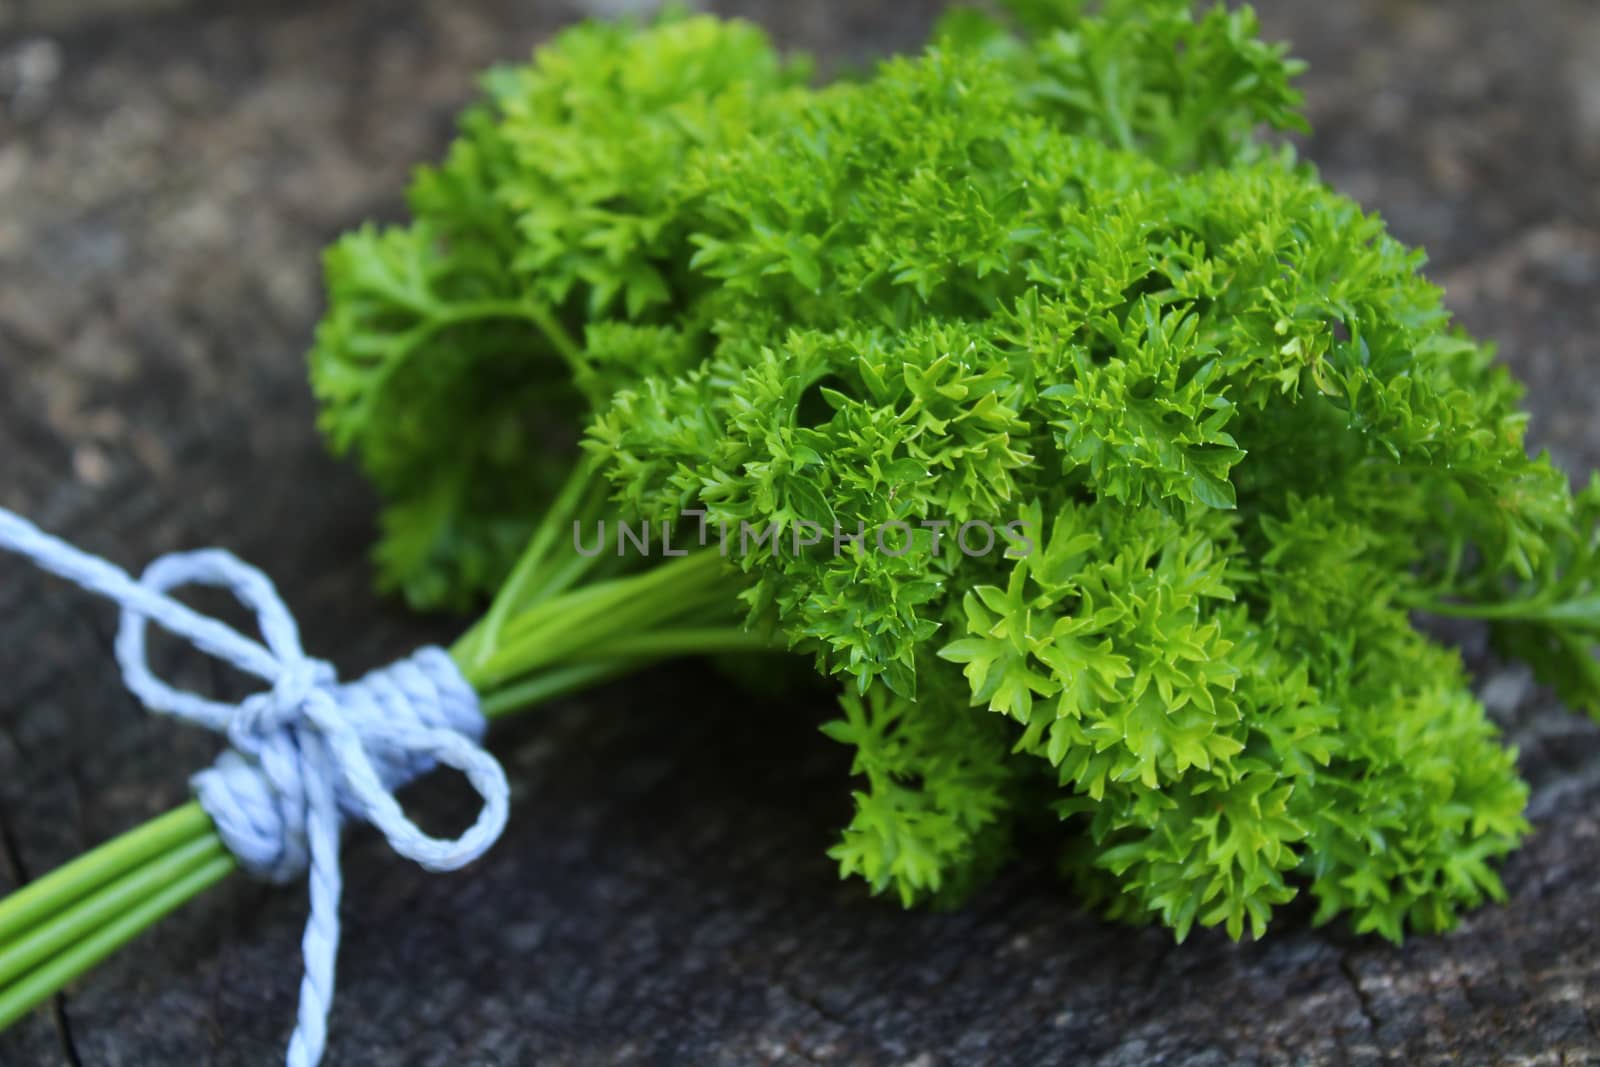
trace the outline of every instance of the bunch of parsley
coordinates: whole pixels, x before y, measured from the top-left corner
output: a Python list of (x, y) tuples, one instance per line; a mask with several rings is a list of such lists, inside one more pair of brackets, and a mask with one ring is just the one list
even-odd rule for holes
[[(1526, 792), (1456, 655), (1412, 626), (1415, 610), (1491, 618), (1500, 641), (1587, 710), (1598, 707), (1595, 485), (1577, 496), (1546, 457), (1526, 454), (1518, 387), (1482, 346), (1453, 328), (1418, 254), (1258, 130), (1302, 128), (1292, 60), (1260, 39), (1249, 10), (1194, 12), (1182, 0), (1013, 4), (1010, 24), (967, 10), (947, 16), (926, 53), (817, 90), (750, 25), (698, 17), (571, 29), (524, 68), (495, 72), (446, 160), (411, 185), (411, 225), (350, 233), (327, 254), (330, 307), (311, 360), (325, 430), (338, 450), (355, 452), (388, 501), (377, 558), (384, 583), (422, 607), (467, 605), (507, 581), (555, 592), (642, 562), (523, 551), (539, 520), (670, 519), (692, 509), (712, 524), (906, 531), (896, 550), (793, 551), (787, 537), (698, 572), (688, 586), (843, 680), (842, 713), (825, 731), (856, 750), (856, 814), (833, 853), (843, 869), (909, 902), (957, 896), (993, 870), (1041, 813), (1059, 821), (1064, 872), (1111, 916), (1257, 932), (1297, 891), (1385, 937), (1450, 927), (1460, 909), (1502, 894), (1492, 864), (1523, 836)], [(604, 625), (660, 651), (718, 650), (726, 628), (686, 629), (617, 604)], [(930, 521), (1025, 522), (1027, 546), (968, 556)]]

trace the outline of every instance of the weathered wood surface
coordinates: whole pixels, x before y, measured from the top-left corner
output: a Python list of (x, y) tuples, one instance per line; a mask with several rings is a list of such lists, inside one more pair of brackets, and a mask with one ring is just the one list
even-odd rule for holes
[[(498, 741), (517, 788), (514, 821), (502, 845), (465, 875), (426, 876), (359, 831), (348, 846), (346, 932), (331, 1064), (965, 1065), (970, 1064), (1586, 1063), (1600, 1060), (1600, 731), (1557, 708), (1524, 677), (1473, 653), (1484, 695), (1521, 749), (1539, 832), (1505, 868), (1512, 904), (1475, 913), (1457, 933), (1394, 947), (1290, 918), (1258, 945), (1114, 929), (1080, 913), (1039, 865), (1026, 864), (954, 915), (906, 914), (837, 882), (821, 851), (844, 813), (846, 758), (813, 730), (822, 709), (756, 707), (689, 666), (563, 705)], [(305, 623), (308, 647), (357, 671), (452, 627), (417, 620), (370, 594), (363, 559), (373, 507), (355, 474), (325, 457), (314, 434), (300, 358), (319, 308), (317, 249), (345, 225), (394, 212), (409, 163), (438, 152), (478, 67), (523, 56), (576, 8), (511, 0), (184, 3), (180, 0), (0, 0), (0, 500), (133, 567), (165, 549), (220, 542), (270, 570)], [(1305, 83), (1319, 132), (1308, 148), (1331, 181), (1384, 212), (1404, 238), (1426, 244), (1464, 322), (1492, 339), (1531, 386), (1535, 438), (1573, 470), (1599, 464), (1600, 10), (1585, 0), (1298, 1), (1270, 5), (1265, 20), (1315, 64)], [(216, 747), (210, 739), (143, 716), (120, 689), (108, 659), (110, 612), (0, 560), (0, 887), (39, 873), (183, 798), (184, 780)], [(279, 1060), (293, 1010), (303, 895), (232, 880), (0, 1039), (3, 1065), (270, 1064)], [(936, 5), (895, 0), (743, 4), (784, 39), (837, 62), (914, 43)], [(447, 785), (422, 785), (414, 802), (438, 826), (464, 819), (467, 799)]]

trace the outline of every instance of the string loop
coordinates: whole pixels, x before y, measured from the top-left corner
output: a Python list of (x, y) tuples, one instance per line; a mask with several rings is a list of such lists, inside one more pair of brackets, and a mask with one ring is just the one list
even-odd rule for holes
[[(510, 793), (503, 769), (479, 744), (486, 725), (475, 693), (445, 651), (430, 646), (354, 682), (341, 684), (331, 664), (306, 656), (295, 621), (267, 575), (220, 549), (175, 553), (155, 560), (138, 580), (104, 560), (87, 554), (0, 508), (0, 547), (27, 557), (43, 569), (122, 606), (115, 654), (128, 687), (149, 710), (198, 724), (227, 737), (231, 747), (191, 781), (199, 802), (211, 817), (224, 844), (250, 873), (279, 883), (307, 877), (311, 910), (302, 941), (304, 964), (297, 1023), (286, 1057), (290, 1067), (314, 1067), (322, 1057), (334, 988), (342, 879), (338, 857), (341, 826), (347, 819), (372, 823), (397, 853), (432, 871), (455, 870), (480, 857), (503, 832)], [(150, 622), (182, 638), (198, 649), (268, 683), (268, 688), (232, 705), (174, 688), (148, 667), (146, 632)], [(428, 836), (404, 813), (394, 791), (441, 763), (461, 772), (483, 800), (477, 820), (455, 839)], [(194, 584), (228, 590), (256, 616), (260, 642), (173, 599), (171, 592)]]

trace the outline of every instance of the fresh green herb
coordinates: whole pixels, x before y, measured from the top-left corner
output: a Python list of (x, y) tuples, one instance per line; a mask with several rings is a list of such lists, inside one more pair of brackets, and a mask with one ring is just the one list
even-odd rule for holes
[[(1525, 452), (1517, 388), (1484, 347), (1455, 331), (1416, 253), (1256, 130), (1302, 128), (1290, 59), (1259, 40), (1250, 12), (1114, 0), (1091, 17), (1071, 3), (1017, 4), (1020, 34), (972, 11), (952, 14), (923, 58), (889, 60), (872, 78), (803, 92), (747, 26), (690, 18), (646, 30), (582, 29), (558, 42), (528, 71), (500, 77), (445, 166), (418, 179), (412, 228), (346, 239), (331, 256), (332, 314), (313, 363), (335, 442), (354, 445), (393, 499), (380, 561), (387, 581), (429, 604), (492, 589), (506, 565), (486, 552), (506, 516), (536, 517), (541, 496), (437, 461), (492, 452), (524, 480), (554, 461), (528, 435), (504, 437), (501, 407), (549, 431), (548, 405), (588, 412), (558, 432), (584, 435), (619, 516), (663, 519), (696, 507), (713, 523), (910, 530), (909, 550), (736, 552), (747, 614), (846, 685), (844, 716), (826, 731), (857, 750), (857, 814), (834, 853), (844, 870), (908, 901), (958, 894), (1003, 860), (1023, 822), (1044, 811), (1060, 817), (1067, 875), (1116, 917), (1261, 933), (1275, 906), (1309, 890), (1320, 910), (1386, 936), (1449, 927), (1460, 909), (1502, 893), (1491, 864), (1521, 838), (1526, 791), (1454, 654), (1412, 627), (1414, 610), (1493, 617), (1503, 646), (1534, 663), (1574, 704), (1597, 707), (1596, 490), (1575, 501), (1563, 474)], [(480, 278), (458, 298), (536, 305), (575, 341), (556, 345), (541, 325), (453, 332), (405, 350), (384, 348), (402, 313), (353, 280), (381, 241), (409, 251), (399, 275)], [(1022, 521), (1034, 550), (965, 555), (952, 541), (961, 523)], [(418, 419), (420, 411), (486, 390), (500, 399)], [(495, 259), (479, 258), (479, 224), (503, 241)], [(345, 392), (351, 367), (389, 380)], [(926, 519), (950, 522), (941, 552)]]
[[(824, 731), (855, 750), (856, 813), (832, 853), (843, 871), (907, 902), (959, 900), (1024, 842), (1056, 841), (1065, 875), (1111, 917), (1261, 934), (1277, 906), (1308, 891), (1318, 913), (1391, 938), (1450, 927), (1462, 909), (1504, 895), (1493, 865), (1522, 838), (1527, 791), (1453, 652), (1412, 625), (1419, 613), (1477, 618), (1575, 707), (1600, 712), (1600, 479), (1578, 495), (1545, 456), (1528, 456), (1517, 383), (1451, 321), (1412, 251), (1260, 131), (1302, 129), (1293, 60), (1261, 40), (1249, 9), (1194, 14), (1183, 0), (1014, 0), (1012, 26), (969, 10), (945, 18), (927, 53), (818, 90), (746, 23), (673, 16), (649, 27), (580, 25), (521, 68), (493, 73), (446, 160), (412, 182), (410, 225), (352, 232), (327, 253), (330, 303), (310, 363), (333, 447), (356, 454), (387, 501), (377, 560), (382, 583), (423, 608), (494, 602), (454, 653), (496, 716), (670, 655), (794, 649), (842, 689), (840, 717)], [(0, 907), (0, 987), (138, 897), (144, 921), (226, 871), (192, 814), (136, 832)], [(663, 561), (574, 550), (568, 529), (646, 520), (690, 538), (692, 513), (739, 544)], [(24, 979), (30, 997), (93, 962), (83, 948)], [(960, 535), (983, 524), (1000, 536), (980, 552)], [(139, 924), (83, 942), (107, 951)], [(0, 988), (0, 1023), (26, 997)]]

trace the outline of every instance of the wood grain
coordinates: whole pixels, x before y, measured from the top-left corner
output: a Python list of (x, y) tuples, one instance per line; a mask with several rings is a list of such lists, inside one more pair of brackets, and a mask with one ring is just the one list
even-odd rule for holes
[[(754, 705), (691, 664), (567, 703), (497, 740), (518, 789), (511, 830), (490, 856), (461, 876), (426, 876), (359, 831), (347, 847), (347, 928), (330, 1064), (755, 1065), (1586, 1063), (1600, 1060), (1600, 731), (1558, 708), (1521, 673), (1491, 661), (1470, 629), (1461, 634), (1486, 699), (1520, 748), (1539, 832), (1505, 869), (1512, 904), (1474, 913), (1459, 932), (1393, 947), (1289, 916), (1260, 944), (1116, 929), (1081, 913), (1040, 861), (1023, 863), (961, 912), (909, 915), (838, 882), (822, 852), (845, 812), (847, 759), (814, 730), (826, 708)], [(577, 9), (519, 2), (53, 3), (0, 3), (0, 501), (131, 567), (169, 549), (218, 542), (268, 569), (304, 622), (308, 647), (356, 672), (454, 629), (454, 620), (419, 620), (370, 594), (364, 559), (374, 504), (353, 472), (325, 456), (315, 435), (301, 359), (319, 308), (317, 251), (334, 233), (366, 217), (393, 217), (410, 164), (438, 153), (480, 67), (521, 57)], [(1306, 148), (1330, 180), (1385, 214), (1401, 237), (1426, 244), (1456, 309), (1530, 383), (1535, 439), (1573, 471), (1599, 465), (1600, 89), (1600, 10), (1579, 0), (1413, 2), (1286, 0), (1264, 18), (1315, 64), (1305, 83), (1319, 132)], [(108, 659), (111, 612), (0, 560), (0, 888), (38, 874), (176, 802), (216, 743), (142, 714), (121, 690)], [(293, 1011), (302, 893), (235, 881), (185, 911), (0, 1040), (0, 1065), (269, 1064), (279, 1062)], [(899, 0), (774, 1), (739, 8), (835, 66), (916, 42), (937, 5)], [(430, 781), (407, 796), (432, 826), (459, 825), (470, 809), (461, 789)], [(201, 685), (233, 685), (175, 651), (172, 667)]]

